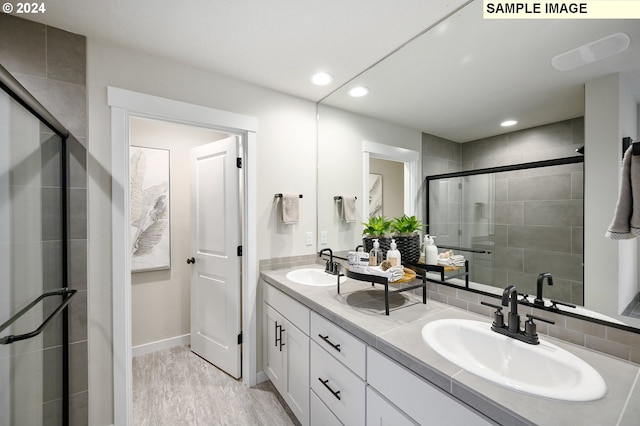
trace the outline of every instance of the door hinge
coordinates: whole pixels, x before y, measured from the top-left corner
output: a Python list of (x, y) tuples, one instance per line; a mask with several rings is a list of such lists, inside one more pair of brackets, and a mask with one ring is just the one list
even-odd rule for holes
[(237, 256), (242, 256), (242, 246), (238, 246), (237, 249)]
[(237, 168), (242, 168), (242, 158), (238, 157), (237, 156), (236, 162)]
[(242, 344), (242, 332), (238, 334), (237, 338), (237, 342), (238, 344)]

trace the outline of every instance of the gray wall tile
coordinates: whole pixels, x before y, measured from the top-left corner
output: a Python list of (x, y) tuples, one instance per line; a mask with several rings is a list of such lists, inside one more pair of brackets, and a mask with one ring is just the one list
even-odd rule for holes
[(528, 249), (540, 250), (558, 252), (571, 253), (571, 247), (572, 241), (571, 228), (567, 227), (547, 226), (526, 226), (510, 225), (508, 229), (508, 247), (513, 248), (518, 247)]
[(84, 37), (51, 27), (47, 27), (47, 78), (85, 86), (86, 76), (86, 45)]
[(510, 201), (541, 200), (554, 200), (571, 199), (571, 179), (570, 175), (564, 174), (565, 175), (528, 177), (510, 179), (509, 182), (508, 196)]
[(0, 13), (0, 62), (8, 71), (29, 74), (42, 77), (46, 77), (46, 28), (44, 25), (32, 22), (27, 20), (16, 18), (8, 14)]
[(21, 73), (13, 73), (14, 77), (51, 113), (76, 137), (85, 137), (87, 132), (86, 127), (87, 123), (86, 118), (86, 88), (80, 85), (67, 83), (43, 78)]

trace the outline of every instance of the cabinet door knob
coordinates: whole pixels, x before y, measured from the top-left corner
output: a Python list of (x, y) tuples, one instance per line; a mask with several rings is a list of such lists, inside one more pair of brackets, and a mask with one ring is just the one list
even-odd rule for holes
[(189, 258), (188, 258), (186, 262), (188, 264), (194, 264), (195, 262), (195, 258), (193, 257)]

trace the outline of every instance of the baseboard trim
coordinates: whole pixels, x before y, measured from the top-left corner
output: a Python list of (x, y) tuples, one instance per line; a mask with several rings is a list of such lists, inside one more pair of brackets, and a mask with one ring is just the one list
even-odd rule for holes
[(186, 335), (179, 336), (145, 344), (132, 347), (132, 356), (135, 357), (171, 348), (190, 344), (190, 334), (184, 334)]
[(256, 376), (257, 382), (257, 383), (261, 383), (266, 381), (270, 379), (268, 378), (267, 374), (262, 370), (257, 372), (257, 378)]

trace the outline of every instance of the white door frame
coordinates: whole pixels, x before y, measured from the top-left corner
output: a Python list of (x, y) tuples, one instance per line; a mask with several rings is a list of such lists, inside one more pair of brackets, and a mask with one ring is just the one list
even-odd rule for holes
[(364, 207), (362, 210), (364, 223), (369, 221), (368, 195), (369, 191), (369, 166), (370, 158), (377, 158), (404, 163), (404, 213), (409, 216), (416, 215), (419, 198), (420, 176), (419, 170), (420, 158), (420, 153), (416, 151), (394, 146), (364, 140), (362, 145), (363, 157), (363, 189)]
[(243, 383), (248, 387), (257, 383), (256, 346), (257, 337), (256, 324), (256, 295), (258, 278), (256, 233), (256, 165), (255, 161), (257, 122), (256, 118), (108, 86), (108, 104), (111, 108), (112, 182), (112, 268), (113, 290), (113, 323), (114, 425), (131, 425), (132, 401), (132, 352), (131, 329), (131, 272), (129, 224), (130, 205), (129, 162), (129, 118), (133, 116), (144, 117), (219, 130), (242, 136), (243, 180), (243, 237), (242, 277)]

